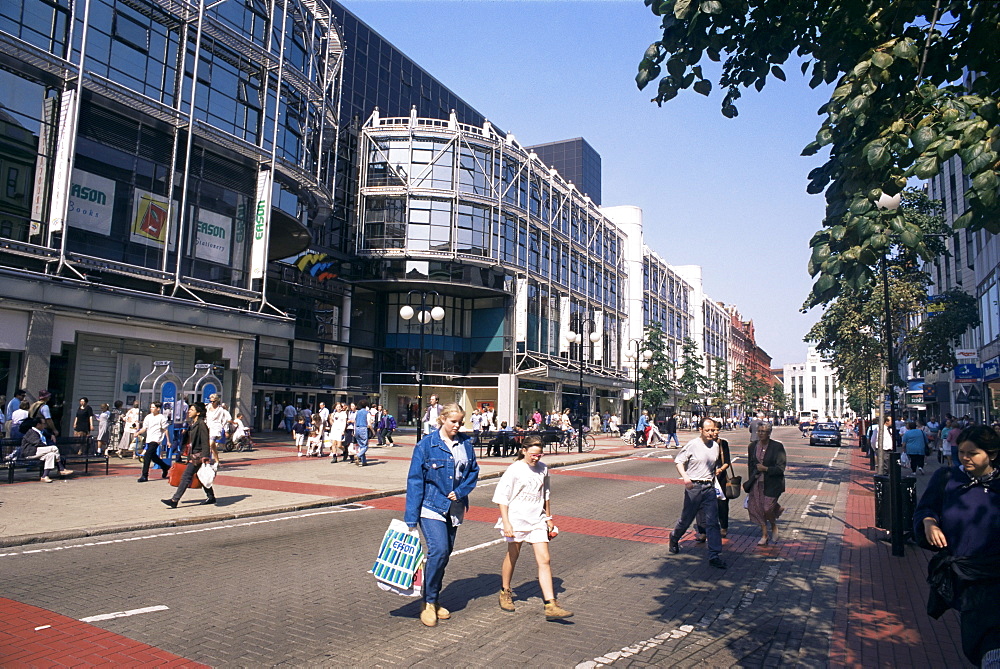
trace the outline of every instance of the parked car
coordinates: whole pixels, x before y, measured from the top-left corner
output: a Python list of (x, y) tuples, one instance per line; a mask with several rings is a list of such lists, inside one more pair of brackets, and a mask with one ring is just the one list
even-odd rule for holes
[(839, 428), (836, 423), (828, 422), (823, 422), (815, 425), (810, 436), (810, 446), (841, 446), (841, 436)]

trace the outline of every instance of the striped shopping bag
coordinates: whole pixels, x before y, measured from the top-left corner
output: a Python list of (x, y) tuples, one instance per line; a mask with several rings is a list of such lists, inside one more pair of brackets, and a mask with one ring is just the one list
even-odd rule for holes
[(380, 588), (408, 596), (419, 596), (421, 591), (419, 579), (414, 580), (425, 559), (417, 530), (408, 528), (401, 520), (393, 519), (384, 535), (374, 565), (370, 571), (375, 577)]

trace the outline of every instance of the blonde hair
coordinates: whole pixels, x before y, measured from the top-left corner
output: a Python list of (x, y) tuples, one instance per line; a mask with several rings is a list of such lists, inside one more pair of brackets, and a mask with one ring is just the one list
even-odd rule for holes
[(446, 417), (455, 414), (459, 414), (461, 418), (464, 418), (466, 414), (463, 408), (458, 403), (450, 403), (443, 406), (441, 411), (437, 418), (438, 427), (442, 425)]

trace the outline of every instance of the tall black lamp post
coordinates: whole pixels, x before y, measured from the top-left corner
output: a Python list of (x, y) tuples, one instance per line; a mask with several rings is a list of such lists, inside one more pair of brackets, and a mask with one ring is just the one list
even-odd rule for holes
[(418, 384), (417, 407), (417, 442), (423, 437), (423, 410), (422, 399), (425, 352), (425, 327), (433, 321), (441, 321), (445, 316), (445, 311), (443, 307), (435, 305), (428, 309), (428, 296), (435, 302), (441, 296), (435, 291), (412, 290), (408, 291), (408, 301), (416, 295), (420, 297), (419, 307), (417, 311), (410, 303), (400, 307), (399, 314), (402, 319), (409, 321), (415, 316), (419, 324), (419, 347), (417, 379)]
[[(885, 341), (887, 360), (887, 379), (888, 383), (891, 425), (888, 436), (891, 440), (889, 458), (889, 489), (891, 520), (890, 527), (891, 552), (893, 556), (904, 556), (904, 538), (900, 454), (896, 452), (895, 444), (896, 424), (896, 399), (894, 377), (896, 373), (895, 364), (888, 267), (889, 257), (888, 251), (882, 260), (883, 293), (885, 317)], [(890, 196), (883, 193), (876, 204), (878, 209), (886, 211), (895, 211), (900, 206), (901, 194)], [(880, 454), (879, 463), (884, 461), (885, 449), (883, 444)]]
[[(575, 332), (571, 330), (566, 333), (565, 337), (568, 342), (578, 344), (579, 358), (579, 393), (577, 403), (577, 413), (579, 417), (578, 438), (578, 452), (583, 453), (583, 429), (586, 422), (582, 407), (584, 387), (583, 383), (584, 359), (583, 336), (582, 332)], [(593, 359), (593, 348), (596, 343), (601, 340), (602, 335), (596, 328), (594, 321), (590, 319), (584, 319), (579, 322), (580, 331), (585, 330), (587, 325), (591, 326), (592, 330), (588, 336), (591, 343), (591, 359)]]
[[(641, 412), (640, 375), (640, 371), (648, 369), (650, 365), (650, 361), (653, 356), (653, 352), (648, 349), (643, 349), (643, 341), (639, 339), (634, 339), (629, 342), (624, 356), (626, 364), (632, 368), (634, 372), (635, 394), (635, 420), (633, 423), (633, 428), (637, 425)], [(633, 345), (635, 349), (633, 354)]]

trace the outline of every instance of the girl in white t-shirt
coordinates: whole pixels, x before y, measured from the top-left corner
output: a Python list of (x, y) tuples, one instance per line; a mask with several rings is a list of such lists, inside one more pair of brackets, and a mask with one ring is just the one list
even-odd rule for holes
[(560, 607), (554, 595), (548, 541), (558, 533), (552, 521), (549, 497), (549, 479), (546, 465), (540, 461), (543, 449), (541, 437), (531, 436), (525, 438), (516, 461), (507, 468), (500, 481), (493, 497), (493, 502), (498, 504), (501, 516), (496, 525), (507, 542), (507, 552), (502, 565), (502, 587), (499, 597), (500, 609), (513, 613), (514, 609), (511, 581), (522, 543), (526, 541), (533, 546), (535, 558), (538, 568), (538, 577), (544, 600), (545, 618), (551, 620), (571, 617), (572, 613)]

